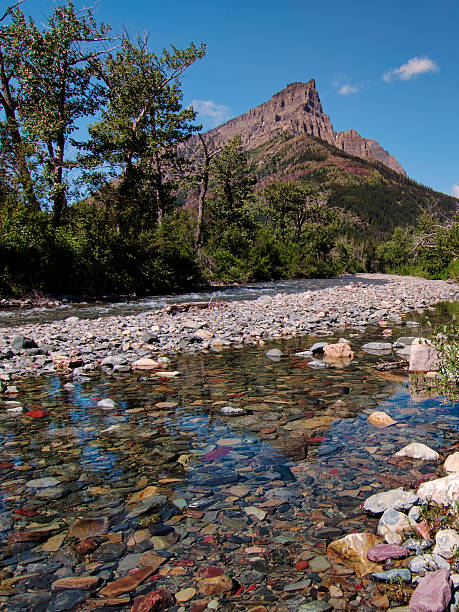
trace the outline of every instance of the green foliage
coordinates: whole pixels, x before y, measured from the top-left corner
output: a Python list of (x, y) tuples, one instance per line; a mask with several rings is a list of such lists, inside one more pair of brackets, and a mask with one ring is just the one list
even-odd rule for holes
[(445, 396), (451, 400), (459, 400), (459, 327), (456, 323), (449, 326), (445, 325), (441, 329), (437, 328), (434, 331), (432, 343), (437, 351), (440, 365), (439, 371), (433, 385), (435, 391), (440, 394)]
[(437, 215), (424, 213), (415, 227), (396, 228), (391, 239), (379, 246), (378, 254), (383, 270), (403, 274), (409, 274), (433, 278), (458, 278), (459, 222), (457, 213), (449, 218), (439, 219)]

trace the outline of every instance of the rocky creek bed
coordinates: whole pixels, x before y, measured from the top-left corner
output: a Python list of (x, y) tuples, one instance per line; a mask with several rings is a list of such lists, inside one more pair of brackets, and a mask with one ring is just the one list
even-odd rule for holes
[[(378, 373), (373, 364), (405, 355), (412, 336), (427, 335), (426, 314), (416, 312), (438, 301), (457, 298), (457, 284), (379, 276), (373, 285), (353, 283), (306, 294), (282, 296), (175, 314), (163, 311), (88, 321), (77, 319), (1, 330), (3, 392), (0, 396), (0, 535), (0, 604), (6, 610), (127, 610), (236, 611), (379, 610), (406, 605), (424, 572), (416, 558), (434, 552), (436, 530), (457, 528), (456, 517), (419, 509), (418, 486), (445, 475), (444, 459), (455, 465), (459, 423), (457, 407), (441, 399), (410, 394), (406, 372)], [(307, 352), (315, 342), (335, 342), (342, 337), (350, 343), (354, 358), (328, 362)], [(433, 591), (445, 593), (449, 576), (457, 588), (457, 554), (443, 550), (444, 567), (439, 560), (427, 568), (428, 577), (440, 565)], [(423, 443), (438, 453), (414, 458), (395, 454), (412, 442)], [(434, 322), (447, 322), (458, 308), (440, 305), (426, 312)], [(414, 493), (402, 507), (398, 490), (375, 507), (373, 495), (400, 487)], [(358, 555), (344, 555), (339, 540), (359, 532)], [(384, 412), (394, 422), (382, 428), (367, 418), (376, 411)], [(377, 548), (385, 540), (405, 550)], [(140, 359), (155, 361), (139, 369), (131, 365)], [(401, 511), (412, 521), (403, 534)]]

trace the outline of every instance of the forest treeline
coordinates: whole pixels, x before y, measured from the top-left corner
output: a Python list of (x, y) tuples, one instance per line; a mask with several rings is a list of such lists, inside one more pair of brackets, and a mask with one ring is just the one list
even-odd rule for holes
[[(183, 107), (181, 76), (205, 55), (205, 46), (173, 47), (158, 53), (151, 50), (148, 36), (115, 36), (109, 26), (97, 23), (90, 9), (77, 9), (70, 1), (55, 8), (43, 26), (24, 14), (21, 3), (9, 7), (0, 18), (0, 146), (0, 294), (7, 295), (35, 290), (50, 293), (152, 293), (184, 290), (207, 281), (237, 282), (292, 277), (331, 276), (339, 273), (381, 269), (402, 271), (442, 277), (457, 276), (458, 212), (443, 218), (435, 206), (425, 213), (415, 227), (396, 228), (393, 237), (384, 243), (377, 239), (364, 214), (347, 204), (338, 184), (330, 183), (330, 170), (319, 166), (301, 177), (262, 178), (251, 154), (242, 150), (239, 138), (217, 145), (200, 132), (193, 109)], [(193, 150), (188, 146), (193, 135)]]

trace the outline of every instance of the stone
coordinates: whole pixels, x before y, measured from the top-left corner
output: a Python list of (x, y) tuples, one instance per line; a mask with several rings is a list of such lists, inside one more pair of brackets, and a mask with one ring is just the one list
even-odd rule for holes
[(310, 579), (306, 579), (295, 583), (291, 583), (289, 584), (284, 586), (283, 591), (285, 592), (289, 592), (298, 590), (302, 590), (307, 588), (311, 585), (311, 581)]
[(425, 338), (415, 338), (411, 345), (409, 364), (409, 370), (413, 372), (427, 372), (439, 369), (438, 355), (436, 350), (430, 343), (430, 341)]
[(367, 558), (371, 561), (377, 563), (382, 562), (388, 559), (402, 559), (410, 555), (408, 548), (404, 546), (400, 546), (396, 544), (378, 544), (369, 550), (367, 554)]
[(175, 599), (178, 603), (182, 603), (187, 602), (194, 598), (197, 593), (196, 589), (192, 588), (193, 587), (189, 587), (175, 593)]
[(366, 352), (377, 351), (375, 352), (386, 351), (391, 351), (392, 349), (392, 345), (391, 343), (381, 342), (371, 342), (363, 345), (361, 348)]
[(148, 551), (140, 555), (138, 562), (139, 567), (147, 567), (152, 568), (155, 570), (159, 568), (163, 564), (166, 562), (167, 558), (153, 551)]
[(254, 507), (256, 506), (249, 506), (244, 508), (244, 511), (250, 516), (254, 516), (259, 520), (263, 520), (266, 518), (267, 514), (265, 511), (260, 508)]
[(455, 473), (459, 472), (459, 452), (455, 452), (449, 456), (448, 457), (444, 463), (444, 468), (445, 470), (448, 474)]
[(109, 530), (109, 520), (105, 517), (98, 517), (94, 518), (85, 518), (79, 519), (73, 523), (68, 535), (69, 538), (74, 538), (81, 540), (106, 534)]
[(45, 488), (54, 487), (61, 483), (61, 480), (57, 479), (53, 477), (45, 477), (37, 479), (26, 482), (26, 486), (29, 488), (34, 488), (38, 489)]
[(393, 508), (397, 510), (409, 510), (412, 506), (416, 504), (418, 500), (418, 496), (412, 492), (403, 490), (400, 486), (400, 488), (390, 490), (385, 492), (372, 495), (364, 502), (363, 509), (365, 511), (374, 514), (379, 514), (390, 508)]
[(302, 604), (295, 608), (295, 612), (329, 612), (333, 610), (333, 606), (328, 602), (321, 600), (315, 600), (317, 601), (312, 601), (305, 604)]
[(318, 429), (327, 428), (331, 425), (337, 420), (336, 417), (326, 416), (318, 416), (305, 419), (298, 419), (284, 425), (284, 429), (288, 431), (300, 430), (304, 429), (313, 430)]
[(113, 409), (116, 407), (116, 403), (113, 399), (109, 398), (105, 398), (105, 399), (100, 400), (97, 404), (98, 407), (102, 409)]
[(351, 349), (348, 343), (344, 342), (340, 342), (336, 344), (329, 344), (324, 347), (323, 351), (325, 358), (338, 359), (351, 359), (354, 357), (354, 353)]
[(19, 593), (21, 594), (14, 595), (8, 599), (7, 607), (4, 608), (10, 612), (44, 612), (47, 610), (51, 597), (48, 593)]
[(199, 591), (202, 595), (207, 596), (211, 596), (220, 594), (228, 592), (233, 589), (233, 583), (232, 578), (225, 574), (209, 578), (204, 578), (198, 582), (198, 587)]
[(266, 352), (266, 356), (271, 359), (278, 359), (283, 356), (283, 352), (278, 349), (272, 349)]
[(150, 568), (143, 568), (134, 570), (126, 576), (109, 583), (105, 587), (99, 591), (100, 595), (107, 597), (115, 597), (134, 590), (156, 570), (154, 568), (148, 567)]
[(69, 610), (75, 610), (77, 606), (81, 603), (85, 601), (88, 595), (86, 591), (80, 590), (68, 590), (60, 593), (52, 600), (48, 608), (47, 607), (47, 612), (61, 612)]
[(141, 339), (143, 343), (148, 344), (153, 344), (161, 342), (157, 334), (150, 332), (146, 332), (142, 335)]
[(444, 506), (448, 506), (459, 501), (459, 473), (453, 473), (448, 476), (423, 483), (422, 483), (418, 489), (417, 494), (422, 501), (432, 501)]
[(150, 497), (158, 496), (158, 487), (154, 486), (149, 486), (135, 493), (129, 497), (126, 503), (129, 504), (138, 502), (146, 499)]
[(449, 578), (449, 571), (446, 569), (440, 569), (427, 575), (421, 579), (410, 600), (409, 605), (410, 612), (443, 612), (448, 606), (451, 600), (451, 586)]
[(379, 566), (367, 559), (368, 551), (377, 544), (381, 543), (381, 538), (371, 533), (353, 533), (346, 536), (329, 544), (327, 548), (327, 556), (333, 560), (345, 565), (350, 565), (356, 572), (360, 576), (379, 570)]
[(433, 554), (437, 554), (446, 559), (449, 559), (453, 557), (459, 549), (459, 533), (454, 529), (443, 529), (438, 531), (435, 538), (435, 546), (433, 550)]
[(135, 369), (142, 369), (147, 370), (154, 369), (158, 369), (162, 367), (162, 364), (159, 362), (149, 358), (141, 358), (132, 363), (132, 367)]
[(367, 420), (372, 424), (377, 427), (383, 428), (387, 427), (396, 423), (397, 422), (384, 412), (380, 411), (374, 411), (369, 415)]
[(440, 569), (444, 569), (449, 571), (450, 565), (444, 558), (437, 554), (425, 553), (415, 557), (411, 560), (409, 564), (409, 568), (413, 573), (422, 574), (436, 570)]
[(145, 595), (141, 595), (135, 598), (131, 611), (132, 612), (164, 612), (174, 605), (174, 598), (170, 592), (164, 589), (157, 589)]
[(437, 461), (440, 457), (438, 453), (429, 447), (424, 444), (415, 442), (406, 446), (396, 453), (395, 454), (396, 457), (407, 457), (411, 458), (424, 460), (429, 461)]
[(390, 544), (400, 544), (402, 541), (402, 534), (406, 531), (410, 529), (410, 523), (406, 515), (392, 508), (388, 508), (384, 512), (381, 517), (378, 524), (377, 533), (382, 536)]
[(315, 354), (323, 355), (325, 347), (329, 344), (326, 342), (317, 342), (313, 344), (309, 350), (310, 353)]
[(73, 576), (69, 577), (65, 577), (57, 580), (52, 584), (52, 591), (59, 590), (77, 589), (86, 590), (92, 590), (97, 586), (99, 582), (99, 578), (96, 576)]
[(327, 557), (322, 556), (318, 556), (313, 558), (309, 561), (309, 565), (311, 570), (317, 572), (323, 572), (327, 570), (331, 567), (331, 565), (326, 558)]
[(401, 581), (408, 584), (411, 583), (412, 578), (411, 573), (408, 569), (404, 568), (399, 568), (386, 571), (376, 572), (371, 575), (371, 578), (378, 581), (391, 582), (396, 582)]

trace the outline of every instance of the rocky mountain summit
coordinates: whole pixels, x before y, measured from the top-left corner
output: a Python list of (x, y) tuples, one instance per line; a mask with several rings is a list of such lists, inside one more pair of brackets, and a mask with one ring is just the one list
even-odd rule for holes
[(305, 83), (297, 82), (290, 84), (284, 89), (276, 94), (268, 101), (208, 132), (209, 138), (218, 144), (240, 134), (244, 149), (253, 150), (280, 135), (287, 134), (293, 137), (306, 134), (319, 138), (347, 153), (364, 159), (377, 160), (402, 175), (406, 174), (400, 163), (376, 142), (362, 137), (353, 129), (343, 132), (335, 132), (329, 117), (323, 110), (314, 78)]

